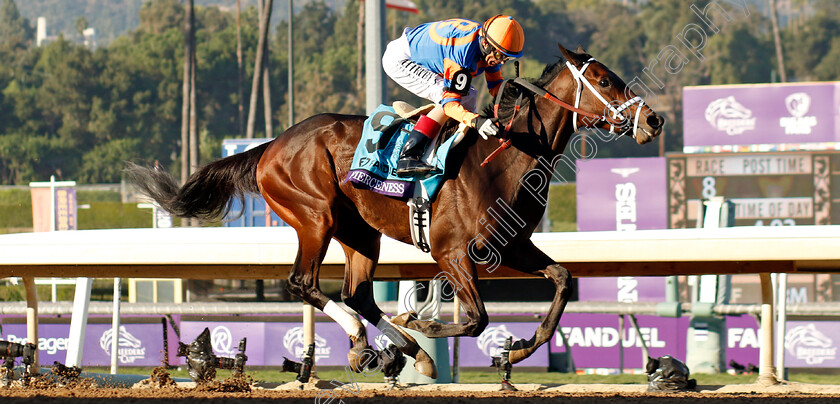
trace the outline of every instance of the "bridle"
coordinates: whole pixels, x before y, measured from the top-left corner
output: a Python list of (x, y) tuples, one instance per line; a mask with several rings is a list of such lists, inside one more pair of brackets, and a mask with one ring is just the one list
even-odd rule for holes
[[(514, 120), (521, 107), (525, 89), (535, 95), (546, 99), (564, 108), (573, 112), (573, 130), (578, 131), (578, 115), (590, 118), (586, 123), (586, 127), (590, 127), (599, 122), (606, 122), (610, 124), (610, 134), (615, 133), (616, 127), (623, 132), (629, 128), (630, 122), (622, 116), (622, 112), (632, 106), (638, 104), (634, 120), (632, 136), (635, 140), (642, 108), (645, 104), (642, 98), (637, 96), (616, 107), (605, 99), (583, 75), (586, 70), (595, 59), (591, 57), (579, 70), (571, 63), (567, 61), (566, 64), (575, 79), (576, 85), (575, 104), (571, 105), (563, 101), (548, 91), (522, 78), (507, 79), (502, 82), (494, 101), (494, 116), (499, 119), (499, 109), (504, 93), (505, 87), (510, 84), (518, 88), (518, 94), (511, 117), (499, 135), (500, 146), (481, 163), (482, 168), (503, 151), (510, 147), (512, 140), (506, 136), (512, 126)], [(600, 115), (580, 109), (580, 101), (584, 86), (609, 109), (612, 115)]]
[[(581, 94), (584, 86), (612, 112), (612, 121), (605, 116), (600, 116), (601, 119), (610, 123), (610, 134), (615, 133), (616, 125), (613, 123), (622, 116), (622, 112), (634, 104), (638, 104), (633, 123), (633, 131), (632, 136), (635, 140), (642, 108), (645, 104), (643, 99), (638, 95), (633, 98), (616, 107), (605, 99), (584, 76), (584, 73), (591, 63), (597, 60), (590, 58), (579, 70), (571, 63), (567, 61), (566, 65), (572, 73), (577, 85), (575, 99), (575, 103), (573, 113), (573, 126), (576, 132), (578, 129), (577, 124)], [(622, 124), (617, 127), (620, 129), (626, 129), (629, 123), (622, 119), (617, 122)]]

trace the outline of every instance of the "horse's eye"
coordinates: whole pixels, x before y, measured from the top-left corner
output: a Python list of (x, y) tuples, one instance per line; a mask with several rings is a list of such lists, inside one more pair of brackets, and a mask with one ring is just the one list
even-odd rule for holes
[(604, 87), (608, 87), (610, 86), (610, 82), (606, 79), (601, 79), (599, 83), (600, 86)]

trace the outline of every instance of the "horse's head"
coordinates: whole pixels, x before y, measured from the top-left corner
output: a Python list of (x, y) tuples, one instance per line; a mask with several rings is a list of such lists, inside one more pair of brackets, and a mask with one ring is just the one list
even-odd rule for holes
[[(575, 116), (575, 129), (581, 126), (595, 126), (612, 131), (617, 131), (632, 137), (640, 144), (648, 143), (662, 132), (665, 120), (645, 104), (641, 97), (636, 96), (627, 86), (625, 82), (603, 64), (598, 62), (581, 47), (574, 51), (569, 50), (558, 43), (561, 53), (566, 60), (569, 73), (577, 84), (573, 97), (576, 107), (596, 115), (607, 117), (609, 121), (596, 122), (591, 117)], [(562, 89), (554, 89), (560, 94)], [(558, 82), (558, 86), (566, 86)]]

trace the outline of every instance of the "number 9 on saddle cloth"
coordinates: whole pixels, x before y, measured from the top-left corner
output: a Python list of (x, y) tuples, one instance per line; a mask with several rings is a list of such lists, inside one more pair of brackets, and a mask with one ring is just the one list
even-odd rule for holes
[(355, 151), (351, 168), (345, 180), (354, 184), (357, 188), (368, 189), (381, 194), (399, 198), (409, 198), (415, 195), (415, 185), (419, 182), (425, 187), (430, 200), (434, 200), (436, 194), (442, 184), (446, 158), (456, 136), (445, 139), (437, 148), (430, 148), (424, 159), (437, 169), (422, 178), (406, 178), (396, 176), (396, 167), (400, 151), (415, 122), (398, 114), (393, 107), (381, 104), (365, 122), (361, 139)]

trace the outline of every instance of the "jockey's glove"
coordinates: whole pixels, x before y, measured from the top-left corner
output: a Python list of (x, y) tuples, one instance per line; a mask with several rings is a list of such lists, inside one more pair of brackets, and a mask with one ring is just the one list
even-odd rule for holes
[(485, 140), (487, 140), (489, 136), (496, 136), (500, 133), (500, 129), (494, 119), (478, 116), (471, 121), (471, 126), (477, 130), (480, 136)]

